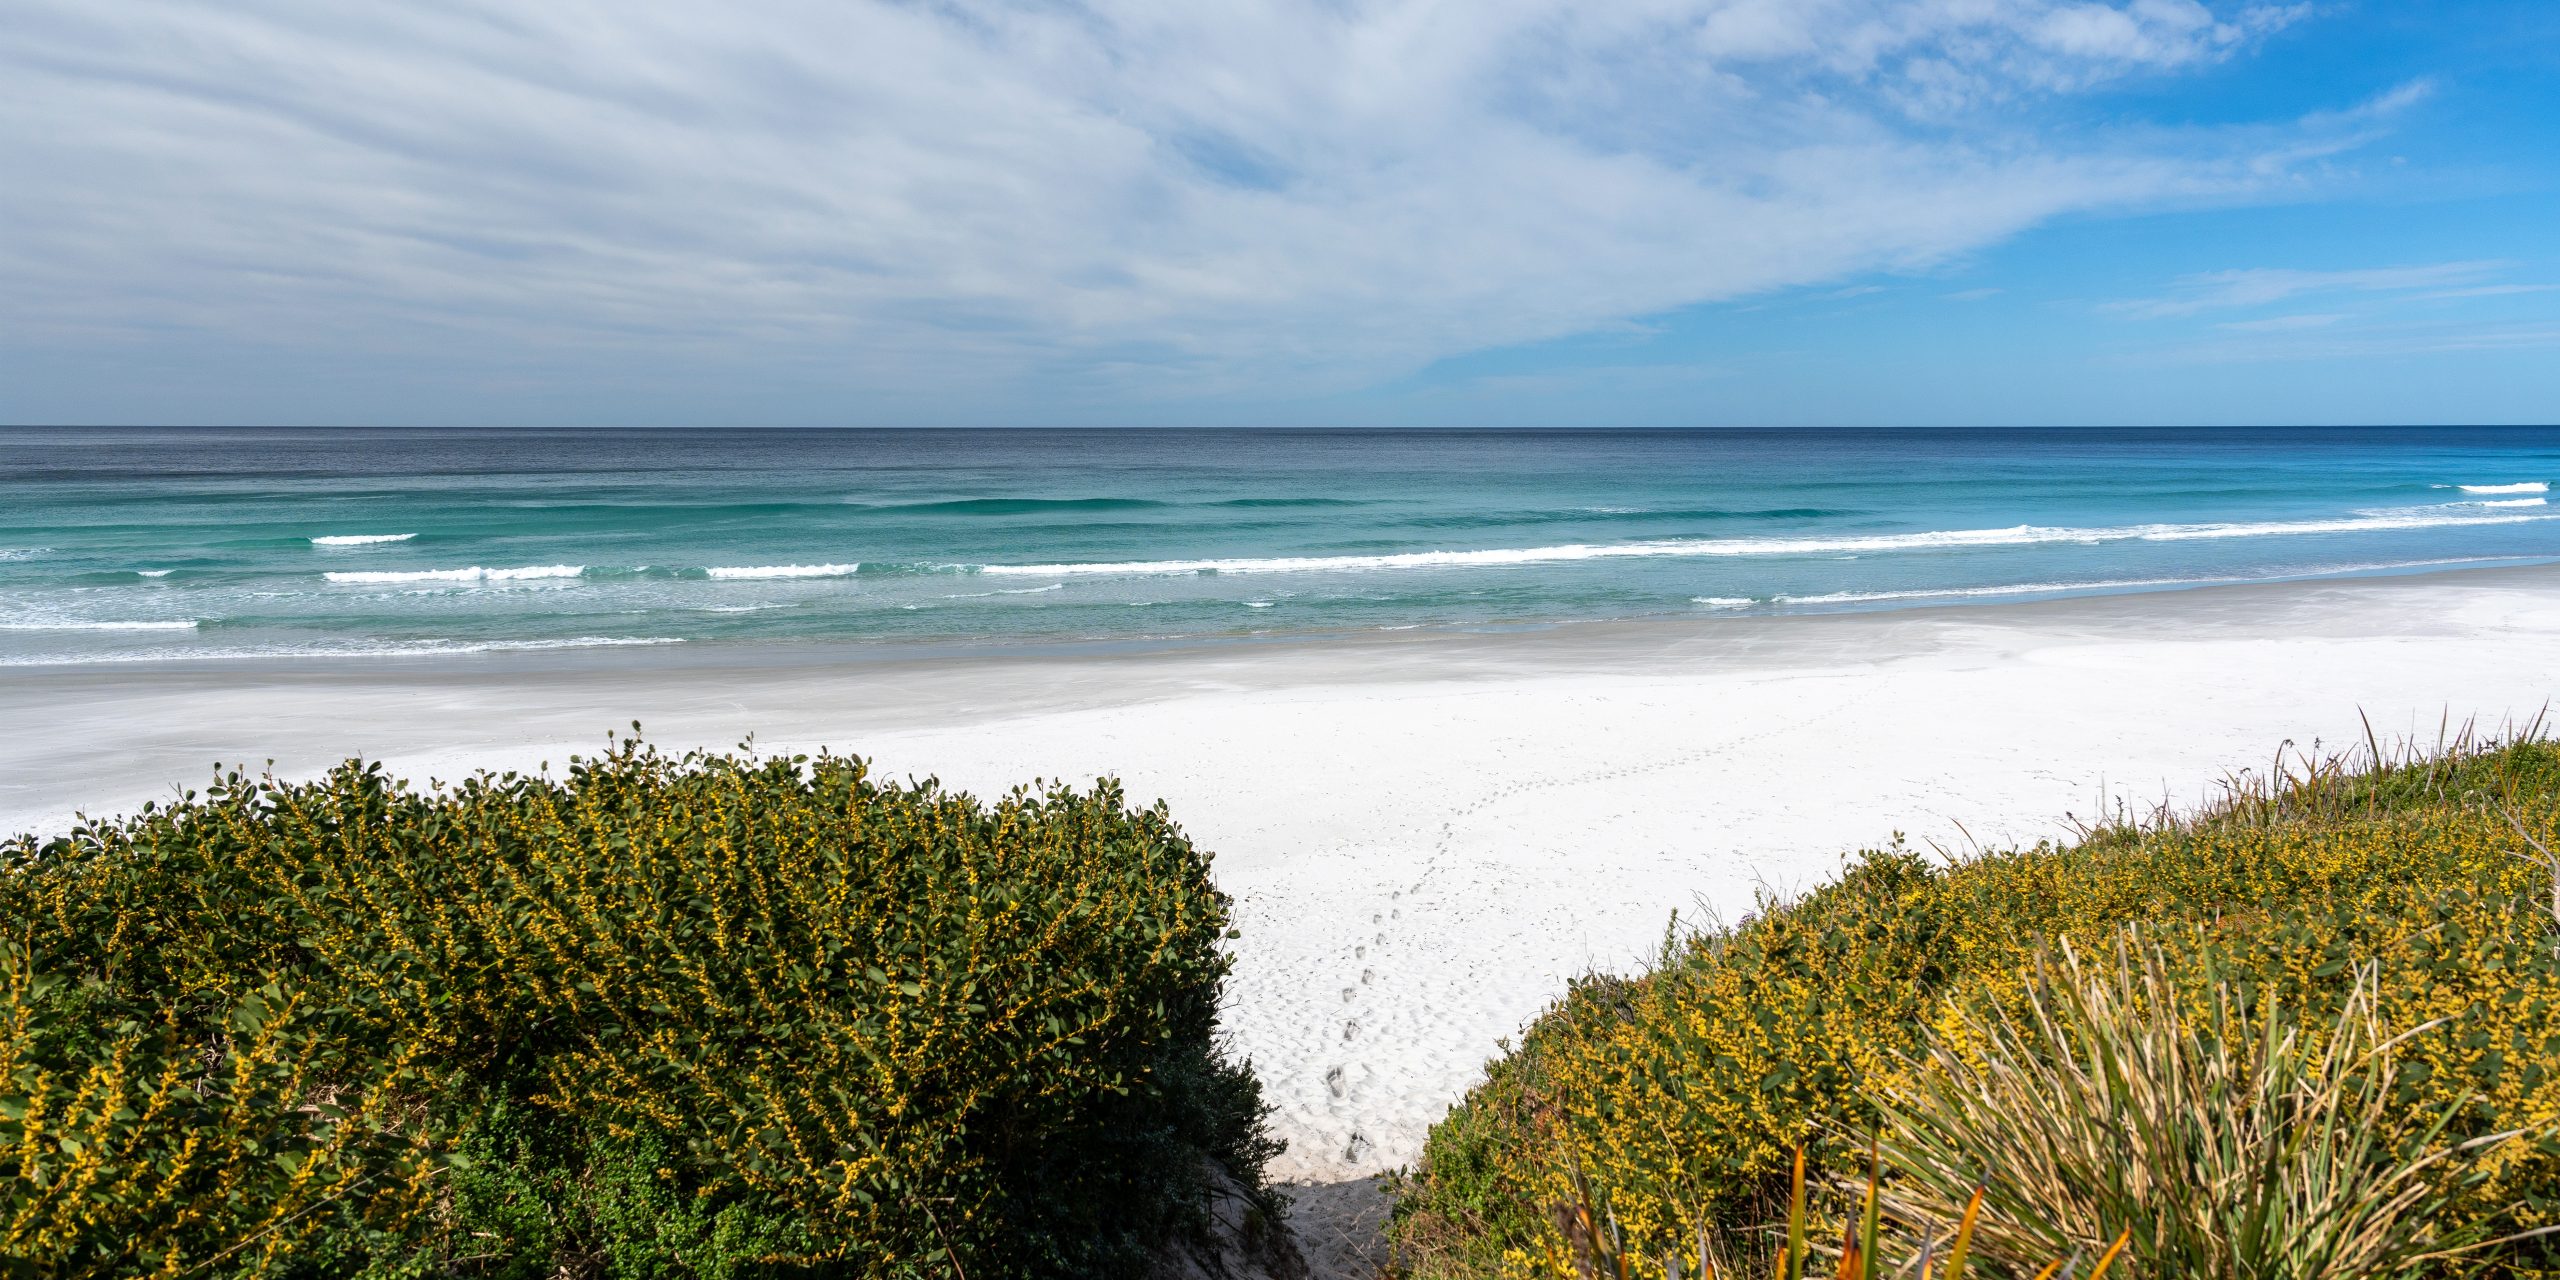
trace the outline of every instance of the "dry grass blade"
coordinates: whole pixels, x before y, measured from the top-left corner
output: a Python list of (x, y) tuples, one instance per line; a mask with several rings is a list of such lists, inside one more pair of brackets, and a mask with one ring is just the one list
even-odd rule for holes
[(2544, 909), (2551, 917), (2556, 928), (2560, 928), (2560, 854), (2537, 838), (2512, 806), (2502, 808), (2502, 813), (2507, 822), (2533, 852), (2529, 854), (2519, 852), (2516, 856), (2529, 863), (2538, 864), (2549, 872), (2551, 879), (2549, 902)]
[(1961, 1280), (1970, 1253), (1973, 1234), (1977, 1225), (1979, 1213), (1987, 1188), (1978, 1182), (1967, 1202), (1942, 1273), (1943, 1280)]

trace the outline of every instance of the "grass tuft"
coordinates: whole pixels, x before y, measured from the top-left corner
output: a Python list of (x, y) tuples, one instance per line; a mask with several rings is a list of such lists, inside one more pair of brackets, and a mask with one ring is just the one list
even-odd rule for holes
[[(1984, 1261), (2014, 1273), (2056, 1256), (2106, 1247), (2095, 1225), (2124, 1223), (2142, 1274), (2213, 1280), (2337, 1280), (2404, 1276), (2492, 1243), (2481, 1220), (2446, 1213), (2486, 1171), (2460, 1162), (2466, 1144), (2444, 1139), (2466, 1098), (2427, 1114), (2394, 1115), (2405, 1049), (2444, 1028), (2441, 1020), (2389, 1035), (2375, 1015), (2376, 965), (2358, 966), (2332, 1023), (2308, 1027), (2274, 996), (2183, 971), (2164, 950), (2131, 931), (2119, 937), (2111, 960), (2091, 961), (2067, 943), (2026, 989), (2020, 1013), (1995, 1004), (1964, 1012), (1961, 1036), (1934, 1040), (1907, 1071), (1877, 1090), (1892, 1213), (1906, 1222), (1944, 1221), (1982, 1206), (1975, 1246)], [(1986, 1153), (1999, 1153), (1996, 1174), (1977, 1182)]]

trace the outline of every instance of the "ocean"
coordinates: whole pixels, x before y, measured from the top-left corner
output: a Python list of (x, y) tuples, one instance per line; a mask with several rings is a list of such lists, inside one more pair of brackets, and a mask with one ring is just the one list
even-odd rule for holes
[(899, 649), (1115, 645), (1629, 619), (1905, 608), (2560, 559), (2560, 428), (1568, 431), (473, 430), (0, 427), (0, 666), (226, 659), (253, 662), (624, 646), (849, 643)]

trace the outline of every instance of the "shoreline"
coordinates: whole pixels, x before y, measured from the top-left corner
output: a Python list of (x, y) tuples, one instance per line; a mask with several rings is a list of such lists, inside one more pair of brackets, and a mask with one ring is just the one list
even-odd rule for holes
[(2506, 555), (2375, 565), (2247, 579), (2200, 578), (1895, 592), (1873, 596), (1741, 602), (1722, 607), (1591, 618), (1533, 618), (1341, 628), (1276, 629), (1149, 636), (953, 636), (919, 639), (788, 636), (753, 639), (597, 638), (589, 642), (537, 639), (440, 650), (138, 656), (0, 665), (0, 673), (45, 677), (174, 673), (264, 675), (542, 671), (610, 664), (618, 669), (870, 667), (887, 668), (1114, 659), (1150, 660), (1304, 648), (1408, 648), (1414, 645), (1563, 633), (1587, 636), (1669, 634), (1702, 627), (1766, 625), (1806, 620), (2034, 607), (2296, 586), (2517, 571), (2560, 565), (2560, 556)]
[(0, 716), (31, 727), (0, 747), (0, 831), (57, 829), (73, 807), (109, 814), (206, 779), (210, 760), (266, 760), (297, 777), (359, 752), (414, 780), (563, 761), (637, 718), (661, 748), (727, 747), (751, 731), (769, 752), (835, 746), (892, 775), (931, 775), (985, 795), (1034, 778), (1121, 777), (1134, 803), (1166, 799), (1238, 904), (1228, 1035), (1262, 1073), (1290, 1151), (1273, 1168), (1283, 1180), (1347, 1180), (1412, 1159), (1424, 1128), (1479, 1074), (1481, 1062), (1581, 971), (1641, 964), (1671, 917), (1747, 911), (1757, 891), (1799, 891), (1836, 872), (1842, 854), (1905, 831), (1918, 847), (2033, 841), (2107, 801), (2195, 803), (2225, 771), (2264, 766), (2281, 742), (2361, 745), (2360, 707), (2382, 736), (2434, 737), (2440, 717), (2529, 720), (2560, 687), (2560, 567), (2475, 569), (1857, 612), (1581, 623), (1504, 630), (1399, 632), (1127, 653), (848, 661), (843, 655), (600, 650), (505, 655), (505, 662), (382, 658), (283, 673), (185, 663), (11, 670), (0, 682)]

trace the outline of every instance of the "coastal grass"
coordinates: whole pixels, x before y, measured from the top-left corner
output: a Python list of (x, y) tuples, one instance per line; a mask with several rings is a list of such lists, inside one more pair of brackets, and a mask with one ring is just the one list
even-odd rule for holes
[[(1578, 981), (1430, 1134), (1422, 1161), (1395, 1186), (1394, 1244), (1416, 1278), (1573, 1275), (1586, 1255), (1554, 1205), (1596, 1204), (1629, 1275), (1694, 1274), (1715, 1239), (1770, 1259), (1793, 1237), (1840, 1239), (1837, 1215), (1789, 1232), (1791, 1166), (1802, 1149), (1818, 1186), (1856, 1183), (1874, 1134), (1888, 1134), (1882, 1230), (1914, 1256), (1952, 1229), (1972, 1186), (1988, 1188), (1997, 1213), (1972, 1263), (1982, 1274), (2030, 1276), (2035, 1254), (2133, 1233), (2119, 1275), (2453, 1274), (2555, 1267), (2548, 1240), (2506, 1239), (2560, 1221), (2560, 950), (2549, 849), (2560, 845), (2560, 748), (2529, 734), (2502, 745), (2458, 739), (2429, 754), (2311, 762), (2234, 780), (2224, 801), (2201, 814), (2116, 820), (2065, 842), (1947, 861), (1898, 845), (1858, 855), (1837, 882), (1726, 927), (1676, 940), (1650, 974)], [(2147, 1153), (2122, 1138), (2151, 1090), (2231, 1088), (2246, 1079), (2280, 1091), (2257, 1121), (2328, 1134), (2316, 1152), (2249, 1146), (2263, 1195), (2309, 1199), (2254, 1207), (2270, 1237), (2211, 1266), (2213, 1233), (2176, 1225), (2208, 1211), (2167, 1184), (2212, 1169), (2205, 1152), (2163, 1147), (2145, 1174), (2126, 1170)], [(2375, 1263), (2258, 1270), (2277, 1245), (2387, 1220), (2386, 1247), (2362, 1256), (2343, 1242), (2322, 1256)], [(2149, 1052), (2069, 1091), (2053, 1073), (2104, 1024), (2118, 1053)], [(2143, 976), (2096, 996), (2069, 958), (2119, 953)], [(2233, 1056), (2219, 1068), (2175, 1058), (2207, 1041)], [(2246, 1124), (2213, 1139), (2245, 1145)]]
[(2187, 971), (2138, 929), (2125, 930), (2110, 955), (2084, 956), (2066, 942), (2029, 983), (2016, 1014), (1996, 1004), (1966, 1010), (1955, 1035), (1933, 1035), (1925, 1051), (1873, 1093), (1881, 1118), (1878, 1164), (1893, 1175), (1882, 1198), (1897, 1222), (1920, 1225), (1962, 1222), (1970, 1225), (1967, 1251), (1998, 1272), (2029, 1275), (2055, 1258), (2098, 1255), (2115, 1223), (2143, 1274), (2262, 1280), (2410, 1276), (2501, 1243), (2478, 1215), (2446, 1212), (2492, 1170), (2464, 1156), (2517, 1135), (2448, 1139), (2459, 1103), (2433, 1114), (2393, 1115), (2402, 1048), (2434, 1027), (2387, 1033), (2373, 1008), (2375, 965), (2361, 965), (2335, 1018), (2309, 1024), (2259, 987)]
[(1257, 1196), (1269, 1154), (1257, 1084), (1214, 1040), (1229, 913), (1200, 853), (1160, 809), (1132, 809), (1113, 785), (1017, 791), (989, 804), (924, 783), (882, 784), (857, 759), (698, 754), (670, 759), (628, 739), (554, 777), (506, 774), (420, 791), (353, 761), (308, 785), (234, 773), (172, 805), (0, 848), (0, 1251), (13, 1275), (260, 1275), (1065, 1277), (1134, 1275), (1155, 1247), (1203, 1226), (1214, 1163)]

